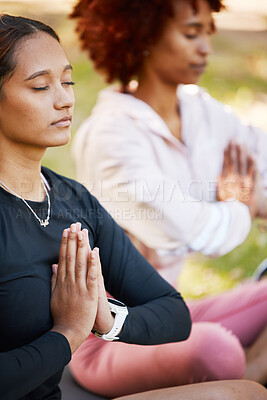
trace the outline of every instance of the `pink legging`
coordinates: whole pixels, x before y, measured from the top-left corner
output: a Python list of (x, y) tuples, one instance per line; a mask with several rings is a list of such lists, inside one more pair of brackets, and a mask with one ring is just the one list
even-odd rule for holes
[(193, 322), (191, 335), (187, 341), (154, 346), (143, 346), (112, 342), (107, 342), (91, 334), (74, 355), (70, 365), (71, 372), (80, 385), (100, 395), (110, 398), (148, 390), (191, 383), (204, 381), (242, 378), (245, 370), (245, 354), (243, 348), (251, 345), (267, 324), (267, 279), (260, 282), (251, 282), (242, 285), (238, 288), (222, 294), (195, 301), (188, 302)]

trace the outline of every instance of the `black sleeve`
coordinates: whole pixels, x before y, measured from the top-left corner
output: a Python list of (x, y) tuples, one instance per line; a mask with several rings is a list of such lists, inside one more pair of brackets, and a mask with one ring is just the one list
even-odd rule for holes
[(103, 274), (106, 290), (113, 296), (127, 305), (129, 309), (129, 314), (126, 319), (123, 329), (120, 335), (120, 340), (129, 343), (148, 345), (152, 345), (185, 340), (189, 337), (191, 326), (191, 320), (189, 312), (180, 294), (159, 275), (156, 271), (135, 248), (123, 231), (100, 204), (93, 198), (93, 205), (96, 216), (95, 221), (95, 245), (99, 248)]
[(4, 353), (0, 353), (0, 393), (1, 399), (10, 400), (15, 400), (22, 397), (33, 390), (53, 375), (62, 369), (71, 359), (71, 353), (69, 344), (66, 337), (56, 332), (48, 332), (39, 338), (27, 345)]

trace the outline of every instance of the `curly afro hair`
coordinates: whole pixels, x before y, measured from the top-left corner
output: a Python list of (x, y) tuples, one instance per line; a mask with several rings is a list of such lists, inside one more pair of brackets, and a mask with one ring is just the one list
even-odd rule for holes
[[(127, 85), (131, 78), (136, 75), (142, 64), (147, 48), (159, 39), (165, 26), (167, 19), (173, 16), (173, 2), (182, 0), (79, 0), (70, 17), (77, 18), (77, 31), (79, 35), (83, 49), (88, 51), (90, 57), (93, 61), (96, 69), (104, 73), (108, 83), (118, 79), (123, 85)], [(224, 7), (223, 0), (207, 0), (213, 12), (220, 12)], [(198, 0), (185, 0), (190, 3), (196, 12)]]

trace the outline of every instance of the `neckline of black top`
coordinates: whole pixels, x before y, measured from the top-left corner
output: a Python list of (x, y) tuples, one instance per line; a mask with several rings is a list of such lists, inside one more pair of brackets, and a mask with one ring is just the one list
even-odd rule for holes
[[(14, 195), (6, 190), (1, 186), (0, 187), (0, 202), (6, 202), (10, 205), (14, 206), (22, 210), (29, 211), (27, 207), (23, 201), (18, 197)], [(53, 181), (51, 176), (46, 168), (42, 167), (41, 170), (42, 173), (48, 182), (50, 186), (49, 194), (51, 203), (51, 205), (54, 199)], [(27, 200), (25, 199), (30, 206), (35, 210), (43, 210), (47, 209), (47, 205), (48, 203), (47, 198), (46, 196), (45, 200), (40, 202), (36, 201)]]

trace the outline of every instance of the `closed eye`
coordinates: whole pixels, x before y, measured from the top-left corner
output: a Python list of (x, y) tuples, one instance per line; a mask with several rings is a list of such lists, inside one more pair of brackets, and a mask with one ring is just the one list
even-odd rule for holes
[[(41, 87), (34, 87), (33, 90), (38, 91), (44, 91), (48, 89), (50, 87), (48, 86), (45, 86)], [(66, 85), (70, 86), (75, 85), (75, 83), (71, 81), (69, 82), (63, 82), (62, 85)]]
[(43, 86), (45, 87), (37, 87), (33, 88), (33, 90), (38, 91), (43, 91), (48, 89), (48, 86)]
[(196, 34), (190, 34), (192, 35), (189, 34), (184, 35), (187, 37), (185, 38), (192, 39), (196, 39), (198, 35)]
[(75, 83), (71, 81), (69, 82), (64, 82), (61, 84), (68, 85), (75, 85)]

